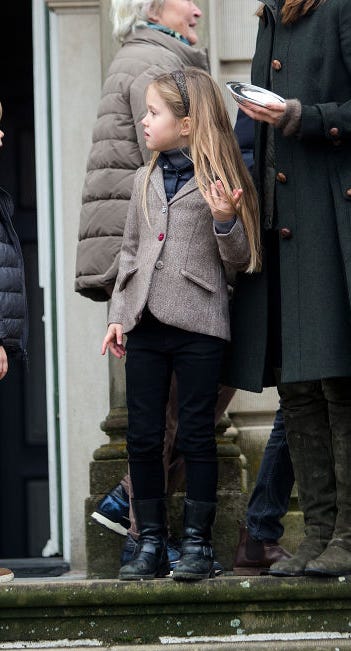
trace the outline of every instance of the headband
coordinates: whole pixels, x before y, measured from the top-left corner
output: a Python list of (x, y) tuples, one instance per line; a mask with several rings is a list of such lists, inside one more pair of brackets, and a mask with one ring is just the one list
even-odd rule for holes
[(190, 103), (186, 82), (185, 73), (181, 70), (177, 70), (171, 73), (171, 74), (176, 84), (180, 94), (185, 111), (187, 117), (189, 115)]

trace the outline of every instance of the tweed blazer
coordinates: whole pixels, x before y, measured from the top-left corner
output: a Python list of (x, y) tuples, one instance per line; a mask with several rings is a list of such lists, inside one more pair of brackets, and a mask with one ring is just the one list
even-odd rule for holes
[(146, 304), (154, 316), (162, 322), (182, 329), (211, 335), (230, 340), (228, 297), (228, 283), (233, 284), (236, 271), (248, 265), (250, 256), (248, 242), (241, 220), (237, 219), (230, 232), (224, 235), (215, 233), (211, 211), (199, 190), (194, 177), (190, 179), (167, 204), (162, 171), (157, 165), (151, 174), (147, 194), (148, 221), (142, 207), (142, 196), (147, 167), (140, 168), (137, 173), (128, 213), (121, 251), (119, 271), (111, 301), (108, 323), (122, 323), (124, 333), (131, 331), (141, 318), (142, 312)]

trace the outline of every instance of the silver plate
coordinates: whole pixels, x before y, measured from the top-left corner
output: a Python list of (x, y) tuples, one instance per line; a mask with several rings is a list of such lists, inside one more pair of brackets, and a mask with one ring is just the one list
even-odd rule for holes
[(265, 106), (269, 103), (283, 103), (286, 101), (282, 97), (270, 91), (260, 87), (245, 83), (231, 81), (226, 83), (226, 86), (233, 96), (236, 101), (240, 104), (244, 104), (248, 102), (261, 106)]

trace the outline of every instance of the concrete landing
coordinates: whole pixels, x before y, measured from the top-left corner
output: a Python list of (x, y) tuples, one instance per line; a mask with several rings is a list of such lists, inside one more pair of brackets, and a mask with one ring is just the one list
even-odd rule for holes
[(171, 578), (140, 582), (121, 582), (117, 580), (19, 580), (0, 586), (0, 649), (26, 648), (31, 641), (31, 648), (103, 648), (116, 645), (120, 651), (136, 646), (150, 650), (171, 647), (173, 651), (229, 649), (257, 651), (320, 650), (338, 651), (351, 648), (351, 577), (323, 580), (300, 578), (281, 579), (270, 577), (235, 577), (228, 574), (218, 578), (193, 584), (175, 583)]

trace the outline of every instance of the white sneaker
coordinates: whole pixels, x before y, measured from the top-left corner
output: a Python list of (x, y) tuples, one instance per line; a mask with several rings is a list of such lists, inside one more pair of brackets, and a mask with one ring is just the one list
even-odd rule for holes
[(3, 583), (12, 581), (14, 579), (14, 575), (12, 571), (9, 569), (0, 567), (0, 583)]

